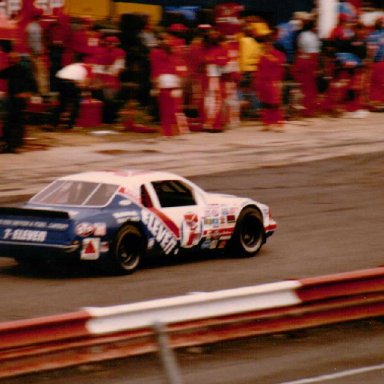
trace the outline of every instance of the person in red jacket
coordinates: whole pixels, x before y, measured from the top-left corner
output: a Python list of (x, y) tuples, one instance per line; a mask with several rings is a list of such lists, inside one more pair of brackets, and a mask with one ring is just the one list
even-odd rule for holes
[(223, 70), (229, 60), (227, 51), (223, 43), (223, 39), (220, 33), (216, 30), (212, 28), (206, 36), (202, 51), (203, 55), (203, 68), (204, 72), (202, 85), (204, 98), (204, 108), (202, 112), (203, 118), (203, 125), (205, 129), (212, 131), (221, 131), (224, 127), (224, 102), (225, 92), (223, 77)]
[(305, 117), (314, 117), (317, 111), (318, 94), (317, 85), (317, 77), (319, 69), (319, 56), (321, 49), (321, 42), (315, 30), (315, 22), (312, 20), (306, 23), (305, 23), (302, 31), (299, 35), (297, 41), (297, 52), (292, 69), (292, 74), (298, 83), (303, 97), (302, 103), (304, 108), (302, 115)]
[(240, 101), (238, 96), (238, 92), (241, 75), (239, 63), (239, 43), (235, 36), (227, 36), (224, 45), (227, 55), (227, 62), (222, 71), (222, 77), (224, 89), (224, 121), (227, 127), (234, 128), (240, 125)]
[(259, 99), (261, 103), (261, 119), (264, 126), (264, 130), (267, 130), (275, 128), (278, 132), (282, 130), (284, 117), (282, 103), (282, 88), (285, 71), (285, 55), (274, 47), (274, 38), (275, 34), (271, 33), (264, 38), (263, 48), (263, 53), (260, 60), (257, 72), (255, 74), (254, 85)]
[(172, 136), (180, 133), (180, 126), (185, 123), (186, 119), (181, 108), (180, 102), (182, 95), (182, 83), (180, 75), (178, 72), (178, 60), (174, 54), (172, 48), (172, 38), (167, 32), (163, 32), (158, 35), (159, 43), (157, 47), (151, 50), (150, 54), (151, 72), (151, 77), (154, 89), (158, 96), (159, 109), (162, 133), (165, 136)]
[(202, 24), (198, 26), (197, 31), (187, 49), (187, 63), (190, 79), (190, 96), (189, 105), (195, 112), (195, 121), (197, 125), (197, 129), (201, 130), (203, 125), (204, 111), (204, 97), (203, 84), (205, 76), (204, 55), (204, 49), (206, 37), (212, 27), (210, 24)]

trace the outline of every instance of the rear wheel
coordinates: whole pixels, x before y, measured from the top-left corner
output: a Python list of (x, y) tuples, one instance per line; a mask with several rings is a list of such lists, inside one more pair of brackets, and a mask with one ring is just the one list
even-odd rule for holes
[(145, 253), (145, 241), (139, 229), (132, 225), (126, 225), (120, 229), (116, 237), (110, 258), (110, 266), (111, 272), (121, 274), (129, 274), (134, 272), (138, 267), (142, 258)]
[(229, 245), (229, 251), (236, 256), (241, 257), (251, 257), (257, 254), (265, 241), (265, 232), (261, 213), (257, 209), (249, 207), (244, 209), (241, 213), (239, 217)]

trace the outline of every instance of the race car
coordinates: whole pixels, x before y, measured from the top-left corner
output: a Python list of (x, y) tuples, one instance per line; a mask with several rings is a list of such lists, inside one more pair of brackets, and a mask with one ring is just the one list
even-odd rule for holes
[(274, 232), (277, 225), (268, 206), (252, 199), (207, 192), (185, 178), (169, 172), (137, 170), (116, 170), (78, 173), (58, 178), (20, 207), (0, 207), (0, 256), (14, 258), (17, 262), (33, 264), (44, 259), (54, 263), (63, 260), (97, 261), (112, 273), (129, 274), (136, 270), (145, 256), (178, 255), (205, 250), (222, 250), (236, 257), (248, 257), (256, 255), (266, 241)]

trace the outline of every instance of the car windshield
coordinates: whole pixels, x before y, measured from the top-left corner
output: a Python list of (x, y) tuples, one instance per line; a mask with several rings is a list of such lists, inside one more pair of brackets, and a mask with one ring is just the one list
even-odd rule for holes
[(107, 184), (103, 184), (92, 182), (86, 182), (70, 180), (59, 180), (54, 182), (31, 199), (32, 203), (40, 204), (57, 205), (80, 206), (106, 206), (115, 193), (118, 187), (117, 185)]

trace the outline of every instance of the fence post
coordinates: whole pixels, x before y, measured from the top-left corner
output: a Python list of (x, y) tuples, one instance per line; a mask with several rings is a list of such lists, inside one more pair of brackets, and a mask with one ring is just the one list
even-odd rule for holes
[(169, 384), (182, 384), (182, 380), (178, 365), (176, 359), (175, 355), (172, 349), (169, 344), (169, 340), (164, 324), (158, 322), (152, 325), (156, 335), (159, 348), (159, 352), (162, 364)]

